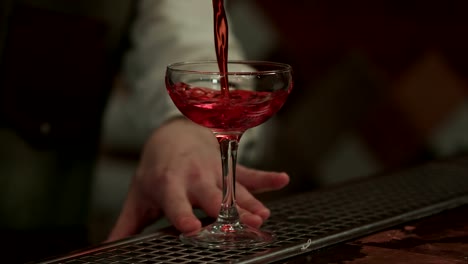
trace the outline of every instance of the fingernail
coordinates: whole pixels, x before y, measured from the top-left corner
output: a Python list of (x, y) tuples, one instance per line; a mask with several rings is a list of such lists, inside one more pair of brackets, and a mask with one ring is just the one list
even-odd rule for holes
[(270, 210), (266, 208), (264, 209), (263, 209), (258, 212), (257, 211), (257, 215), (261, 217), (264, 221), (265, 220), (269, 217), (271, 212), (270, 211)]

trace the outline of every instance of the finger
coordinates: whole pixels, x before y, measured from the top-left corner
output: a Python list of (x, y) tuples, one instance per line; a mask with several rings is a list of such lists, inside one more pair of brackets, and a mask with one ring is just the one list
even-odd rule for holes
[(221, 206), (222, 200), (222, 190), (218, 186), (200, 183), (199, 186), (195, 186), (191, 191), (193, 199), (196, 203), (208, 216), (213, 217), (217, 217)]
[(253, 214), (246, 210), (241, 208), (239, 208), (239, 215), (242, 223), (252, 227), (259, 228), (263, 223), (263, 219), (259, 216), (255, 214)]
[(160, 210), (154, 207), (148, 208), (144, 208), (144, 203), (138, 199), (138, 195), (135, 190), (131, 188), (117, 221), (106, 241), (108, 242), (124, 238), (128, 236), (134, 235), (140, 233), (142, 229), (157, 218), (161, 214)]
[(183, 190), (185, 188), (175, 187), (171, 187), (169, 184), (165, 190), (164, 189), (165, 194), (162, 200), (163, 204), (162, 205), (167, 218), (173, 224), (175, 228), (184, 233), (195, 231), (201, 228), (201, 221), (197, 218), (193, 212), (191, 204), (187, 196)]
[(253, 192), (262, 192), (281, 189), (289, 183), (289, 177), (286, 173), (282, 172), (270, 172), (252, 169), (239, 165), (237, 169), (237, 180), (249, 190)]
[(239, 184), (236, 185), (237, 201), (238, 205), (243, 209), (247, 211), (260, 217), (262, 218), (260, 219), (266, 220), (270, 215), (270, 210), (261, 202), (252, 195), (243, 185)]

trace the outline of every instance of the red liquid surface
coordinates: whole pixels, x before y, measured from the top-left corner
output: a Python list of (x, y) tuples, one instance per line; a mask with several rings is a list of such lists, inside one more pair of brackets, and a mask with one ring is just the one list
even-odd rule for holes
[(184, 83), (176, 83), (169, 91), (170, 96), (175, 104), (182, 113), (191, 120), (200, 125), (210, 128), (215, 131), (220, 132), (242, 132), (249, 128), (256, 126), (264, 122), (277, 112), (283, 105), (288, 95), (288, 91), (259, 92), (244, 90), (231, 90), (228, 98), (223, 96), (221, 91), (206, 88), (190, 87)]

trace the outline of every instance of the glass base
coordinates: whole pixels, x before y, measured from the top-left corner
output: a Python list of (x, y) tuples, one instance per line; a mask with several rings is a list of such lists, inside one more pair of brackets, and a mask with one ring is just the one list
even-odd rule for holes
[(257, 247), (267, 245), (275, 240), (274, 234), (254, 228), (238, 222), (233, 224), (220, 223), (216, 222), (207, 226), (206, 226), (195, 232), (182, 234), (180, 236), (181, 241), (186, 244), (208, 248), (230, 249), (250, 247)]

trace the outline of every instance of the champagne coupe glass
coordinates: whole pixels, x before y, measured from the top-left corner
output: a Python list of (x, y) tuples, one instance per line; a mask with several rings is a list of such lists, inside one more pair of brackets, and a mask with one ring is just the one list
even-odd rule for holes
[(229, 72), (221, 75), (216, 61), (195, 61), (176, 63), (169, 65), (166, 71), (166, 87), (171, 98), (176, 106), (187, 118), (200, 125), (211, 129), (218, 141), (220, 146), (222, 169), (222, 186), (223, 198), (218, 217), (214, 223), (202, 228), (196, 232), (181, 234), (180, 239), (185, 243), (204, 247), (229, 249), (264, 245), (273, 241), (275, 236), (271, 233), (254, 228), (240, 222), (236, 202), (235, 189), (237, 151), (240, 138), (247, 129), (260, 125), (276, 113), (283, 105), (293, 86), (292, 75), (292, 69), (289, 65), (280, 63), (259, 61), (228, 61)]

